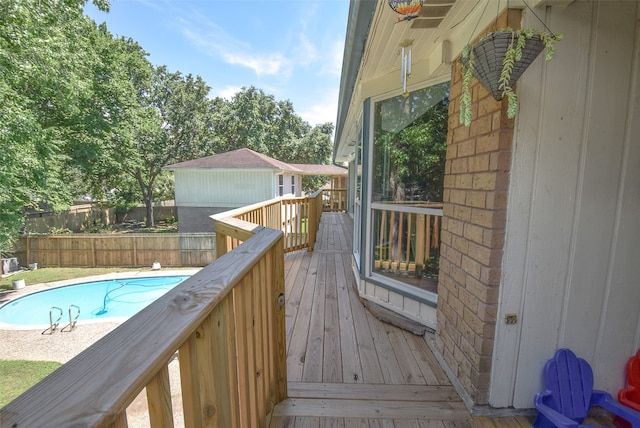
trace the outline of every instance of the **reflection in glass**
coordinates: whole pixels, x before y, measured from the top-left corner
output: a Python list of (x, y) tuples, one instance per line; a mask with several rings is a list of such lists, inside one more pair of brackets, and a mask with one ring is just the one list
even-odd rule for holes
[(437, 292), (439, 244), (449, 99), (449, 82), (412, 92), (407, 96), (399, 96), (377, 102), (374, 109), (373, 180), (372, 192), (373, 236), (374, 240), (372, 265), (375, 272), (433, 293)]

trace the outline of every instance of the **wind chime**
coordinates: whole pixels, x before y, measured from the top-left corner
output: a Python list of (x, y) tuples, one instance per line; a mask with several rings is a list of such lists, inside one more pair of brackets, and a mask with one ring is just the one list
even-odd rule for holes
[[(409, 21), (418, 17), (418, 15), (423, 5), (423, 0), (388, 0), (388, 3), (392, 10), (401, 15), (404, 15), (396, 22)], [(413, 39), (406, 39), (400, 43), (401, 50), (400, 54), (401, 60), (401, 83), (403, 92), (403, 96), (407, 97), (409, 94), (407, 90), (407, 84), (408, 80), (411, 76), (412, 56), (412, 51)]]
[(412, 58), (412, 49), (413, 39), (406, 39), (400, 44), (401, 50), (401, 81), (403, 92), (403, 96), (407, 97), (409, 94), (407, 90), (407, 84), (408, 80), (411, 76)]

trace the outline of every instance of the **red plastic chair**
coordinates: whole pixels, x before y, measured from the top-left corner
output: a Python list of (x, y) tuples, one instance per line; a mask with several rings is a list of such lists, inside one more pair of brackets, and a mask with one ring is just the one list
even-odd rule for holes
[(618, 396), (618, 400), (623, 404), (635, 410), (640, 412), (640, 348), (635, 356), (631, 357), (627, 363), (626, 368), (627, 382), (627, 386), (619, 391)]
[(586, 427), (592, 425), (581, 425), (591, 407), (597, 405), (630, 422), (633, 428), (640, 428), (640, 413), (633, 410), (616, 402), (609, 393), (593, 389), (593, 373), (589, 364), (583, 359), (577, 357), (570, 349), (559, 349), (553, 358), (546, 363), (544, 370), (544, 375), (547, 389), (535, 396), (535, 405), (539, 412), (534, 424), (535, 428), (576, 427)]

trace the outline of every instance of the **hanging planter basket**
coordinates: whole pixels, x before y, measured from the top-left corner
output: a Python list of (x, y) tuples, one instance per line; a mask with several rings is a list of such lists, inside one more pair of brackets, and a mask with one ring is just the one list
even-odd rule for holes
[[(469, 68), (470, 57), (474, 60), (472, 71), (474, 76), (491, 94), (498, 101), (502, 99), (505, 91), (500, 86), (500, 79), (506, 54), (509, 48), (515, 47), (518, 42), (518, 38), (523, 36), (510, 32), (494, 32), (484, 38), (473, 47), (473, 54), (466, 57), (462, 57), (461, 61), (465, 67)], [(520, 59), (514, 62), (508, 85), (513, 86), (524, 72), (545, 48), (543, 41), (537, 34), (525, 41)]]
[(468, 127), (471, 121), (471, 80), (473, 75), (490, 93), (497, 102), (506, 96), (508, 100), (507, 117), (514, 118), (518, 110), (518, 98), (512, 87), (524, 72), (539, 55), (542, 51), (546, 49), (546, 61), (550, 60), (554, 53), (554, 42), (561, 40), (562, 36), (548, 32), (539, 32), (532, 29), (514, 30), (508, 28), (503, 31), (491, 33), (484, 37), (474, 46), (467, 45), (463, 51), (460, 60), (463, 66), (463, 84), (460, 106), (460, 121)]

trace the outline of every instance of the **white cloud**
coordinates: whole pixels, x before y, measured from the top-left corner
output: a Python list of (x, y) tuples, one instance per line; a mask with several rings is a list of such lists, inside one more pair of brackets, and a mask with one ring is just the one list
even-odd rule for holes
[(341, 76), (343, 58), (344, 44), (344, 40), (336, 40), (331, 46), (324, 59), (323, 66), (321, 70), (321, 74), (329, 74), (337, 76)]
[(321, 56), (319, 55), (318, 50), (314, 44), (310, 41), (305, 33), (301, 33), (299, 37), (298, 42), (294, 47), (295, 57), (295, 66), (306, 66), (311, 65), (317, 61), (321, 60)]
[(258, 76), (265, 75), (280, 75), (282, 74), (289, 75), (291, 71), (290, 61), (282, 55), (278, 53), (258, 55), (242, 52), (220, 52), (220, 54), (227, 63), (246, 67), (253, 70)]
[(236, 94), (242, 90), (242, 87), (236, 86), (226, 86), (226, 87), (213, 90), (212, 92), (214, 92), (214, 96), (220, 97), (230, 101)]
[(302, 109), (298, 114), (308, 123), (313, 126), (328, 122), (335, 123), (337, 114), (338, 96), (338, 90), (333, 90), (326, 94), (323, 98), (318, 100), (319, 102), (302, 108)]
[(266, 75), (271, 75), (288, 76), (291, 72), (291, 61), (280, 53), (263, 53), (257, 54), (253, 52), (250, 45), (240, 40), (235, 39), (224, 32), (221, 28), (217, 27), (210, 29), (206, 32), (197, 31), (193, 31), (186, 22), (182, 33), (196, 45), (207, 51), (210, 55), (220, 57), (228, 64), (237, 65), (251, 69), (257, 76)]

